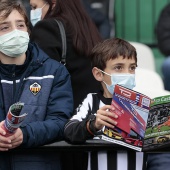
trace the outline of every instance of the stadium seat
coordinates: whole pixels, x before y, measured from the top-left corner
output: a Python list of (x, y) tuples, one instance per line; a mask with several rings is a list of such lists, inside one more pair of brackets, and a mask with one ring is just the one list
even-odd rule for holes
[(136, 71), (135, 79), (136, 81), (136, 87), (133, 89), (148, 96), (152, 98), (166, 95), (170, 95), (170, 92), (165, 90), (164, 91), (164, 87), (162, 79), (159, 74), (152, 70), (145, 69), (141, 68), (137, 68)]
[(136, 49), (137, 53), (138, 65), (139, 68), (144, 68), (149, 70), (156, 71), (155, 63), (155, 59), (152, 51), (147, 45), (137, 42), (130, 42)]

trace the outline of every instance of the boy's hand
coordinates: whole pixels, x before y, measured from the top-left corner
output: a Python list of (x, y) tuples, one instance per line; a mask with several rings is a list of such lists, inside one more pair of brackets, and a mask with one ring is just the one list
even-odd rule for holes
[[(117, 123), (116, 121), (111, 118), (111, 117), (115, 118), (119, 118), (118, 117), (114, 112), (115, 108), (113, 106), (109, 105), (106, 105), (102, 107), (98, 110), (97, 109), (96, 119), (94, 125), (97, 130), (100, 130), (105, 126), (112, 128), (114, 128), (114, 125), (118, 124)], [(112, 110), (112, 112), (109, 111)]]
[(11, 141), (12, 148), (9, 149), (11, 149), (15, 148), (22, 144), (23, 140), (23, 134), (20, 128), (18, 128), (14, 134), (8, 137)]
[(3, 135), (6, 135), (6, 133), (2, 128), (2, 126), (4, 122), (3, 120), (1, 123), (0, 121), (0, 151), (8, 151), (11, 147), (12, 149), (11, 139), (8, 138)]
[(17, 147), (22, 143), (23, 139), (23, 134), (20, 128), (19, 127), (13, 135), (7, 137), (3, 135), (6, 135), (6, 132), (1, 128), (4, 122), (3, 120), (1, 123), (0, 121), (0, 151), (9, 151), (7, 150), (15, 148)]

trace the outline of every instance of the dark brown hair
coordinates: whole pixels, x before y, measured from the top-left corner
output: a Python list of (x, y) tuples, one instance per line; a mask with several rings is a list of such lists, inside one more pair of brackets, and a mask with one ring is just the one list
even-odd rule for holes
[(21, 15), (22, 16), (23, 16), (25, 23), (27, 27), (29, 33), (29, 21), (27, 16), (26, 11), (24, 7), (23, 5), (22, 7), (22, 4), (16, 1), (9, 1), (11, 0), (2, 1), (0, 0), (0, 11), (1, 15), (0, 16), (0, 20), (4, 20), (5, 19), (10, 15), (13, 10), (17, 10)]
[(69, 32), (72, 38), (74, 48), (79, 54), (83, 53), (88, 57), (92, 49), (96, 44), (102, 40), (98, 31), (98, 30), (93, 22), (86, 12), (81, 2), (81, 0), (56, 0), (56, 4), (54, 8), (52, 10), (52, 0), (45, 0), (50, 6), (50, 7), (45, 17), (46, 18), (56, 18), (62, 21), (65, 26), (65, 27)]
[(134, 58), (137, 65), (137, 55), (135, 47), (133, 46), (128, 42), (122, 39), (116, 38), (111, 38), (97, 44), (93, 49), (90, 56), (92, 65), (92, 67), (96, 67), (102, 70), (104, 70), (106, 67), (106, 62), (111, 59), (115, 59), (120, 56), (123, 56), (123, 58), (129, 58), (127, 59)]

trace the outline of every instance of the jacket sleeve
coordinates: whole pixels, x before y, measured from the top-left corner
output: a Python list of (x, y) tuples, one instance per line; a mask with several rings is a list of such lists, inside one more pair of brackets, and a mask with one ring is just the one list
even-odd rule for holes
[(61, 64), (59, 65), (61, 65), (56, 73), (50, 95), (48, 101), (47, 105), (46, 116), (44, 121), (36, 121), (29, 123), (24, 127), (21, 128), (24, 138), (23, 145), (21, 146), (26, 147), (34, 147), (39, 146), (56, 141), (57, 140), (63, 140), (64, 134), (64, 127), (69, 118), (72, 116), (73, 110), (73, 101), (71, 83), (69, 74), (65, 67)]
[(80, 106), (76, 109), (76, 113), (68, 122), (65, 126), (64, 131), (64, 136), (66, 140), (72, 143), (83, 143), (88, 139), (92, 138), (93, 136), (88, 131), (86, 127), (87, 121), (91, 118), (95, 116), (96, 115), (91, 115), (91, 107), (89, 103), (89, 99), (92, 98), (90, 94), (84, 100)]
[(169, 46), (170, 42), (170, 4), (164, 8), (161, 13), (159, 17), (158, 22), (156, 28), (156, 33), (158, 42), (158, 46), (160, 50), (165, 56), (169, 56), (170, 54), (170, 50)]
[(40, 21), (33, 27), (33, 28), (31, 32), (30, 40), (33, 42), (37, 43), (40, 48), (52, 58), (58, 61), (60, 61), (60, 57), (62, 53), (62, 46), (61, 42), (62, 42), (60, 33), (58, 25), (54, 19), (45, 19)]

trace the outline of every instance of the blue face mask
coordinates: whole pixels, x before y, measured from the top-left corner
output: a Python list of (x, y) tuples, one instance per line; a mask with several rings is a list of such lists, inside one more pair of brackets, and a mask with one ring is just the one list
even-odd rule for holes
[(113, 74), (109, 74), (101, 70), (103, 73), (108, 75), (111, 76), (111, 83), (113, 84), (109, 85), (107, 84), (103, 81), (105, 84), (108, 90), (112, 95), (114, 91), (114, 89), (116, 84), (118, 84), (127, 88), (132, 89), (134, 88), (136, 84), (135, 81), (135, 74), (123, 73), (125, 74), (120, 73), (122, 74), (118, 73), (120, 74), (115, 73)]
[(41, 8), (36, 8), (35, 10), (31, 10), (30, 15), (30, 19), (33, 26), (39, 21), (41, 20), (42, 14), (42, 10), (45, 6), (47, 4), (43, 4), (45, 5)]

